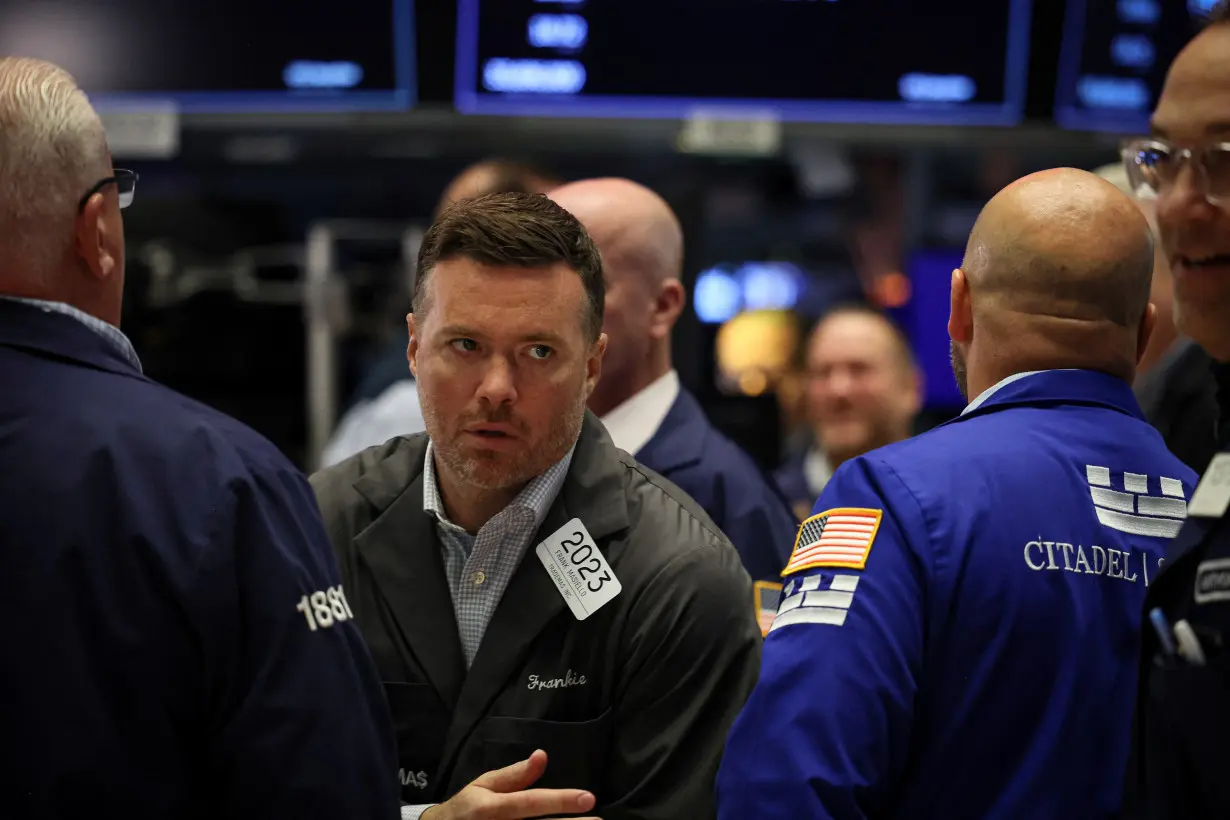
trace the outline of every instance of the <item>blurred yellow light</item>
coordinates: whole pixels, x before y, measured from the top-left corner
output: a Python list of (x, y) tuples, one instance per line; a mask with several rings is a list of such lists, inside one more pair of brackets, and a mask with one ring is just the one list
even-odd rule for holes
[(775, 310), (760, 310), (741, 313), (727, 322), (719, 329), (716, 341), (715, 353), (719, 370), (728, 379), (739, 385), (742, 391), (744, 374), (757, 370), (761, 386), (754, 394), (763, 393), (787, 371), (794, 353), (801, 341), (798, 323), (789, 312)]
[(758, 396), (763, 394), (768, 387), (768, 379), (762, 371), (756, 370), (748, 370), (738, 375), (738, 386), (740, 390), (744, 395), (753, 396)]

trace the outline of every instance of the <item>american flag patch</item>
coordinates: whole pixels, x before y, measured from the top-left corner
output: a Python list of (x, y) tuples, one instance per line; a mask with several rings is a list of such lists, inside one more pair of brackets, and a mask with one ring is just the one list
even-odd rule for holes
[(882, 510), (861, 508), (836, 508), (810, 517), (802, 523), (790, 561), (782, 573), (783, 577), (804, 570), (819, 567), (840, 567), (860, 570), (864, 568), (882, 517)]
[(754, 585), (754, 605), (762, 635), (767, 635), (773, 624), (781, 599), (782, 585), (777, 583), (764, 581), (757, 581)]

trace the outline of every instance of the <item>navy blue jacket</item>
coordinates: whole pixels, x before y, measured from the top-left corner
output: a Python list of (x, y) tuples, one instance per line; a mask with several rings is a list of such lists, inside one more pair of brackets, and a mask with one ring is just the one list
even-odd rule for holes
[(732, 730), (718, 780), (720, 820), (911, 818), (919, 820), (1109, 820), (1118, 816), (1129, 752), (1143, 601), (1171, 536), (1181, 527), (1195, 475), (1167, 450), (1160, 435), (1145, 422), (1127, 382), (1091, 371), (1065, 370), (1031, 374), (1007, 383), (964, 415), (915, 438), (857, 457), (838, 468), (803, 527), (786, 571), (782, 602), (766, 640), (759, 684)]
[(635, 455), (637, 460), (668, 479), (687, 493), (704, 509), (738, 550), (745, 568), (754, 580), (779, 580), (797, 524), (784, 501), (752, 459), (711, 424), (697, 401), (688, 391), (682, 389), (655, 434)]
[[(1128, 775), (1130, 816), (1155, 820), (1180, 820), (1230, 817), (1230, 783), (1225, 766), (1230, 754), (1230, 514), (1208, 507), (1203, 497), (1191, 505), (1190, 516), (1169, 551), (1166, 566), (1148, 592), (1145, 610), (1162, 609), (1173, 635), (1174, 626), (1185, 620), (1204, 657), (1196, 659), (1163, 646), (1156, 628), (1144, 629), (1137, 715), (1136, 760)], [(1230, 365), (1218, 364), (1209, 378), (1221, 403), (1221, 452), (1215, 455), (1201, 479), (1199, 494), (1209, 493), (1224, 500), (1230, 486), (1230, 400)]]
[(0, 637), (0, 814), (7, 818), (123, 817), (132, 820), (176, 818), (396, 818), (398, 805), (391, 723), (376, 672), (340, 590), (340, 575), (308, 483), (270, 443), (242, 425), (143, 377), (110, 342), (74, 317), (0, 299), (0, 598), (7, 616)]
[(774, 472), (772, 477), (779, 491), (789, 504), (792, 512), (801, 519), (807, 517), (814, 504), (818, 494), (813, 492), (807, 478), (805, 466), (807, 454), (806, 450), (804, 453), (793, 457), (783, 464)]

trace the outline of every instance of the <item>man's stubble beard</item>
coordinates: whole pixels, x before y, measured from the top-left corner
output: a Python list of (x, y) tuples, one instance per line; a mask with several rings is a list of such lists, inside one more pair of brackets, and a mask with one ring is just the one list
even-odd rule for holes
[(567, 412), (554, 416), (547, 438), (540, 445), (520, 453), (493, 451), (467, 452), (453, 441), (443, 441), (440, 437), (439, 415), (431, 401), (424, 397), (422, 404), (425, 425), (436, 456), (456, 479), (470, 486), (485, 490), (498, 490), (525, 484), (543, 473), (562, 458), (577, 440), (583, 421), (588, 396), (582, 390), (573, 400)]
[(969, 400), (967, 366), (963, 355), (952, 340), (950, 340), (950, 359), (953, 373), (960, 393), (968, 405)]
[(831, 467), (836, 467), (852, 459), (901, 440), (896, 427), (885, 417), (878, 417), (867, 421), (866, 435), (852, 446), (826, 446), (821, 438), (819, 442), (822, 451), (828, 457)]

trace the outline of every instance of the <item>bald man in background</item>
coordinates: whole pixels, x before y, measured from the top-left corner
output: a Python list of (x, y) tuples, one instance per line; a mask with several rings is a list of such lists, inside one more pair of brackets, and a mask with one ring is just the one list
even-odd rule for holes
[(835, 470), (845, 462), (878, 447), (904, 440), (912, 434), (914, 421), (923, 403), (922, 380), (905, 335), (885, 314), (865, 304), (840, 305), (824, 315), (812, 331), (806, 349), (804, 400), (805, 412), (815, 440), (811, 447), (801, 456), (783, 465), (775, 474), (775, 481), (798, 518), (805, 518)]
[(720, 819), (790, 820), (797, 818), (1082, 818), (1116, 818), (1130, 742), (1142, 602), (1168, 541), (1181, 526), (1195, 478), (1144, 419), (1130, 387), (1156, 318), (1149, 297), (1154, 252), (1149, 225), (1134, 203), (1111, 185), (1084, 171), (1057, 169), (1020, 179), (993, 198), (976, 221), (963, 264), (952, 276), (950, 321), (954, 375), (969, 404), (959, 418), (912, 439), (855, 458), (838, 469), (803, 527), (785, 573), (784, 597), (766, 640), (760, 683), (732, 730), (718, 782)]
[[(321, 467), (331, 466), (368, 447), (381, 444), (397, 436), (423, 432), (425, 427), (416, 383), (410, 371), (407, 356), (408, 340), (403, 326), (390, 346), (379, 355), (367, 371), (351, 399), (353, 403), (340, 420), (321, 458)], [(436, 206), (435, 217), (454, 202), (496, 193), (543, 193), (558, 185), (558, 181), (532, 167), (500, 158), (489, 158), (470, 165), (449, 184)]]
[(609, 341), (603, 364), (603, 374), (589, 400), (589, 407), (603, 422), (616, 445), (680, 487), (702, 506), (736, 547), (747, 570), (754, 580), (778, 580), (796, 524), (785, 503), (751, 458), (710, 423), (696, 398), (682, 386), (672, 364), (671, 331), (686, 302), (682, 284), (683, 238), (679, 221), (663, 198), (642, 185), (624, 179), (594, 179), (572, 183), (552, 191), (551, 198), (579, 219), (590, 233), (603, 255), (606, 284), (604, 329)]

